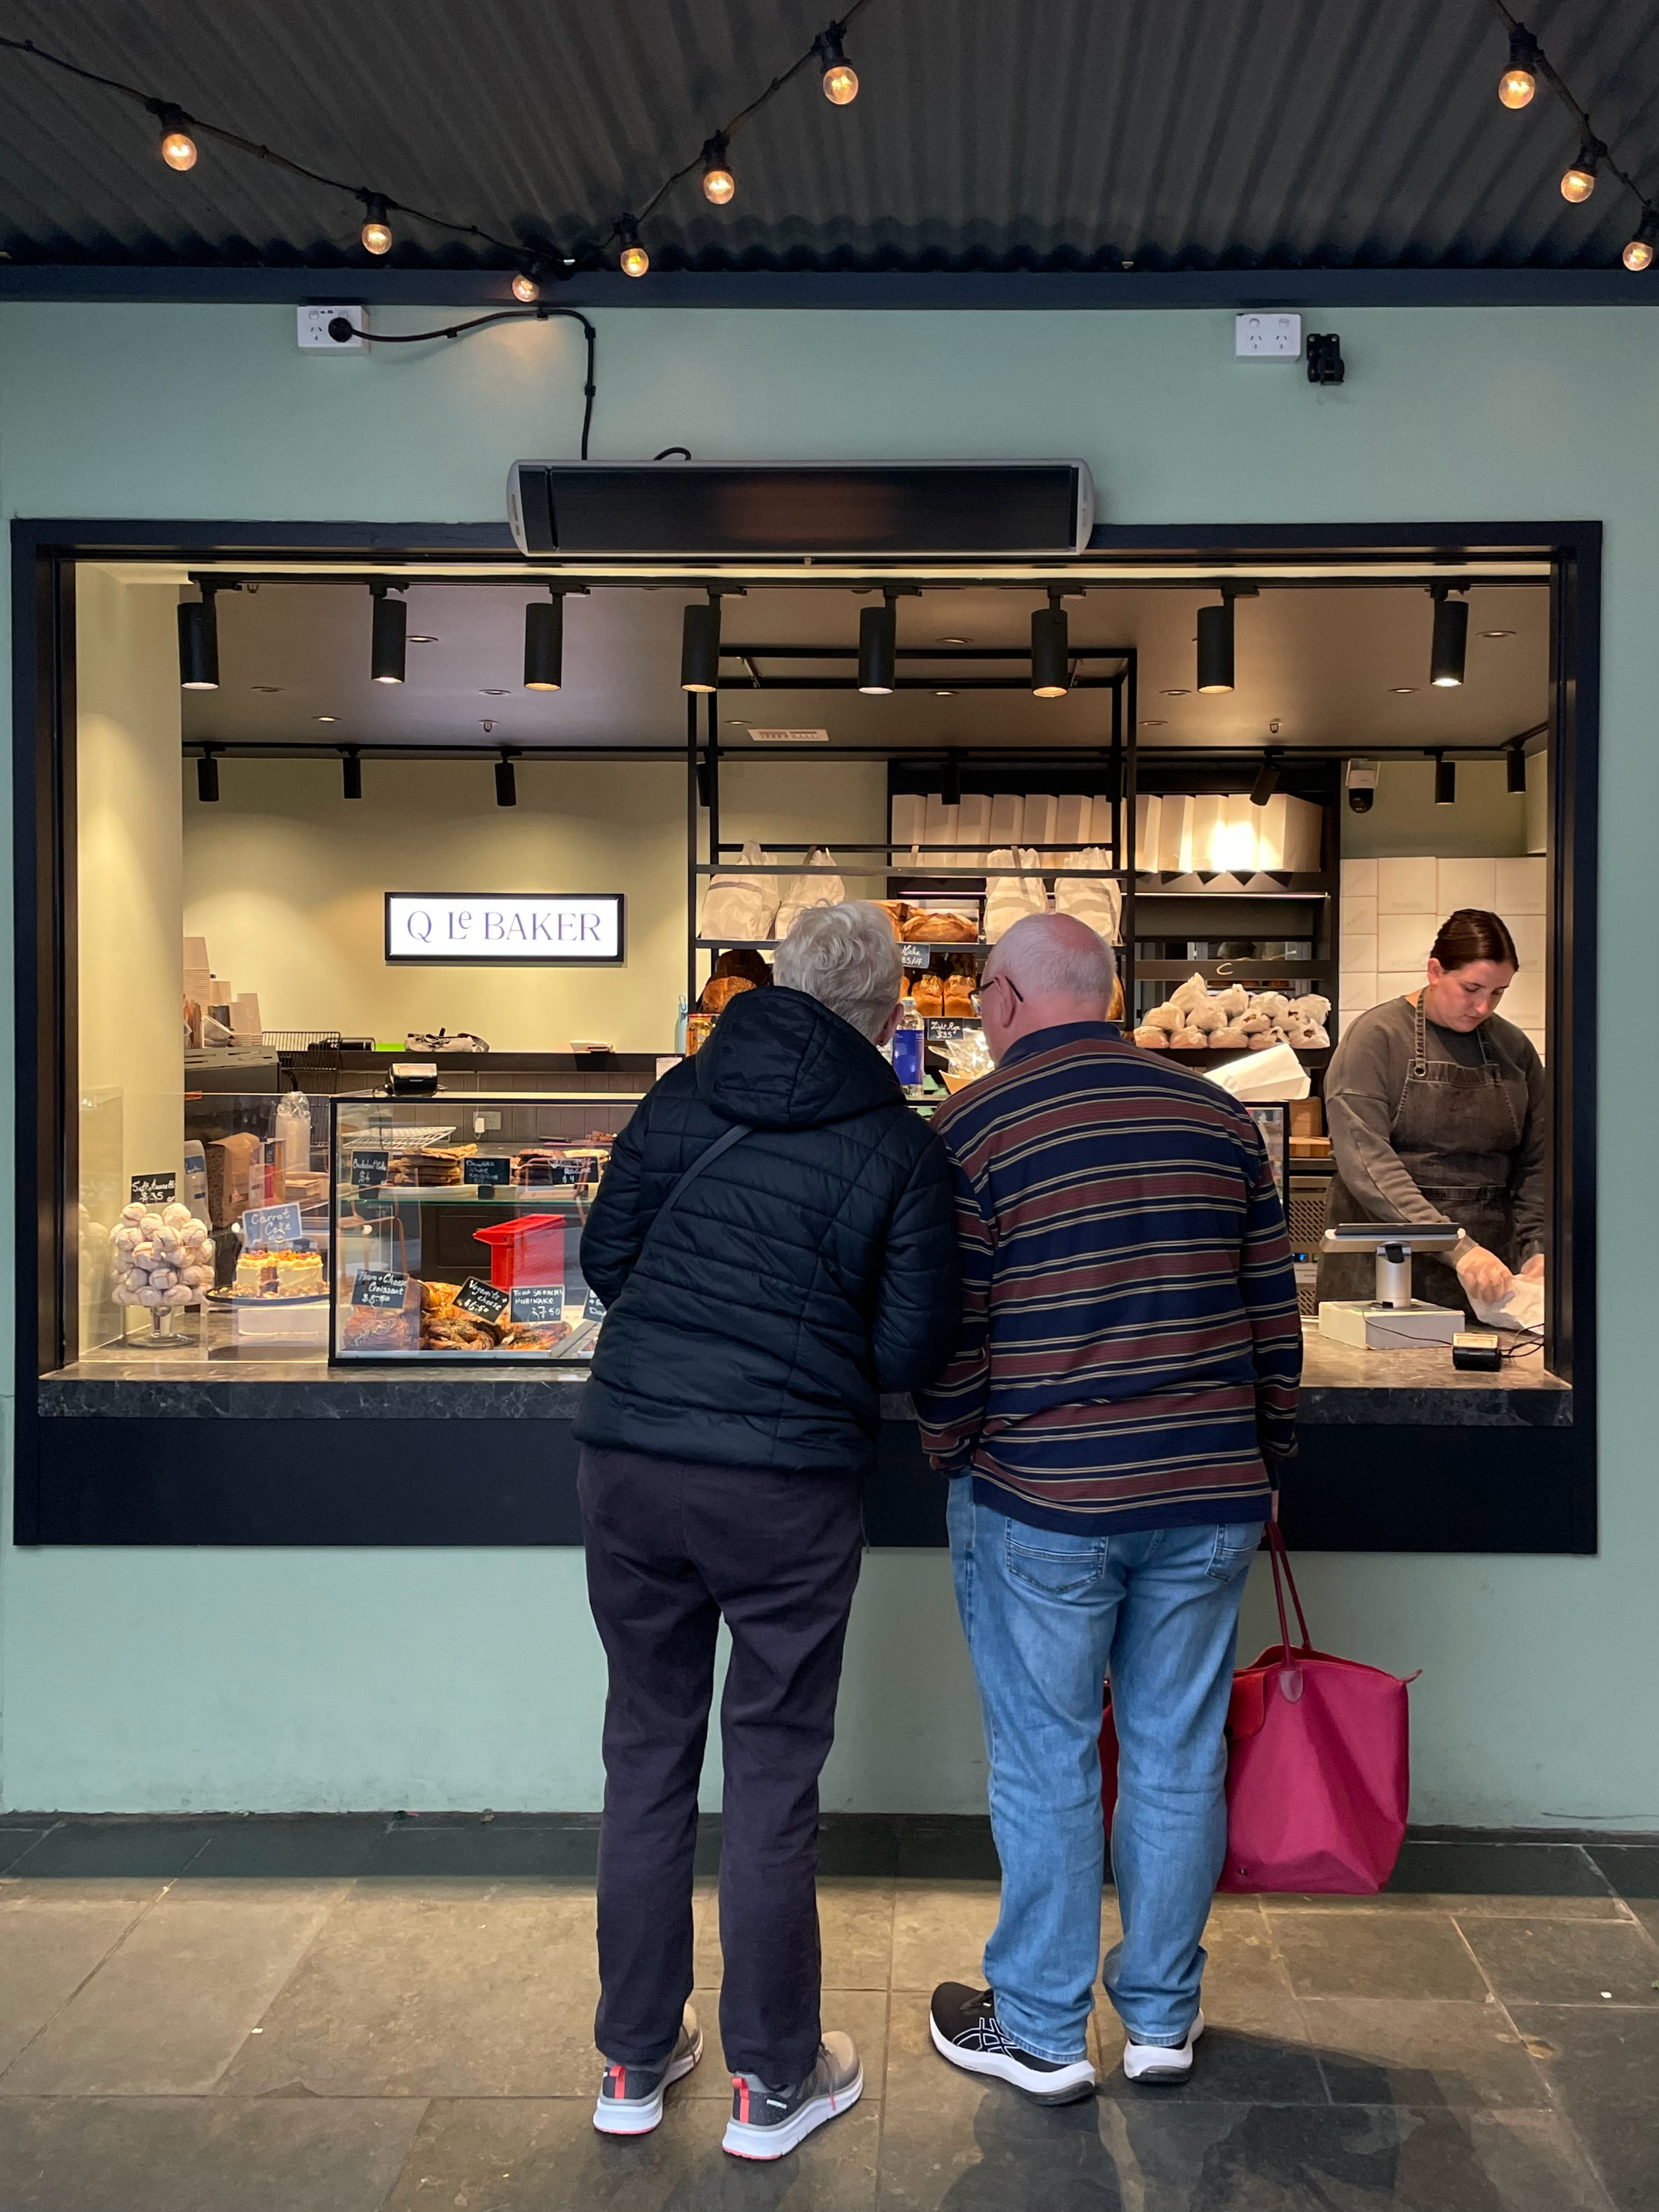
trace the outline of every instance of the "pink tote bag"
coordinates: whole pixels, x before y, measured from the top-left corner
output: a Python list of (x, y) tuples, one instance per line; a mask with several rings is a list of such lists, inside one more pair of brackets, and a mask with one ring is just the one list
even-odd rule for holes
[[(1228, 1717), (1228, 1849), (1218, 1887), (1221, 1891), (1364, 1894), (1378, 1892), (1390, 1878), (1404, 1838), (1409, 1794), (1407, 1681), (1383, 1671), (1314, 1649), (1279, 1530), (1273, 1523), (1267, 1530), (1282, 1639), (1235, 1674)], [(1100, 1743), (1103, 1805), (1109, 1834), (1117, 1793), (1118, 1741), (1108, 1685)], [(1291, 1644), (1285, 1595), (1287, 1586), (1300, 1632), (1299, 1644)]]

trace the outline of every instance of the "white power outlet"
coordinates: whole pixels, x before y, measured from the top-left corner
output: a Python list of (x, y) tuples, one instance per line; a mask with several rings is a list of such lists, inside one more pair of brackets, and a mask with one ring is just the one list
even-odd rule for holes
[(1298, 359), (1302, 349), (1302, 319), (1299, 313), (1242, 313), (1236, 316), (1235, 352), (1237, 358)]
[[(342, 304), (323, 306), (304, 305), (298, 307), (298, 345), (303, 349), (316, 349), (333, 352), (368, 350), (367, 342), (360, 333), (368, 328), (368, 313), (365, 306)], [(338, 333), (341, 325), (345, 326), (343, 336)]]

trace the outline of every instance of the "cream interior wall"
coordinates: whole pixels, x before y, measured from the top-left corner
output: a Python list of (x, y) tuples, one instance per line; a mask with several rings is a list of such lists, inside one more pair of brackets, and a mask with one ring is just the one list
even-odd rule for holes
[(1505, 764), (1499, 761), (1457, 761), (1456, 804), (1445, 808), (1434, 805), (1434, 763), (1428, 759), (1384, 760), (1372, 808), (1361, 815), (1342, 804), (1341, 848), (1345, 859), (1394, 856), (1492, 856), (1520, 854), (1529, 850), (1528, 801), (1524, 796), (1507, 793)]
[(97, 568), (82, 571), (77, 597), (77, 897), (80, 1157), (81, 1341), (106, 1341), (120, 1333), (120, 1311), (101, 1302), (95, 1249), (128, 1193), (127, 1178), (137, 1172), (180, 1170), (182, 1139), (180, 744), (174, 586), (126, 581)]
[[(671, 1051), (679, 997), (684, 988), (685, 771), (672, 763), (516, 763), (517, 806), (496, 806), (490, 763), (365, 762), (363, 800), (346, 802), (334, 763), (232, 760), (221, 764), (221, 802), (202, 805), (189, 787), (183, 811), (187, 885), (183, 930), (206, 937), (215, 975), (258, 995), (267, 1029), (328, 1029), (398, 1041), (410, 1030), (472, 1030), (498, 1048), (562, 1052), (573, 1036), (606, 1039), (619, 1051)], [(384, 957), (384, 891), (620, 891), (624, 897), (625, 964), (574, 969), (387, 965)]]

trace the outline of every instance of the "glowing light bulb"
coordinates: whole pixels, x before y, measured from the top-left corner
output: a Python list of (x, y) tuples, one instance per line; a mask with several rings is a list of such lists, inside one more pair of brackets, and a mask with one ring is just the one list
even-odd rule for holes
[(727, 141), (724, 132), (717, 133), (706, 142), (702, 150), (704, 167), (702, 183), (705, 197), (714, 205), (728, 204), (735, 194), (737, 182), (727, 161)]
[(1505, 70), (1499, 82), (1498, 97), (1502, 105), (1509, 110), (1518, 111), (1528, 105), (1534, 96), (1536, 88), (1535, 80), (1529, 70), (1512, 68)]
[(857, 74), (846, 58), (842, 46), (842, 25), (834, 21), (814, 40), (814, 52), (820, 62), (823, 89), (826, 99), (837, 106), (848, 105), (856, 98), (860, 85)]
[(534, 278), (522, 270), (513, 277), (511, 289), (515, 298), (526, 304), (533, 303), (539, 296), (540, 287)]
[(1648, 269), (1654, 262), (1656, 239), (1659, 239), (1659, 216), (1650, 212), (1645, 214), (1637, 231), (1623, 249), (1622, 258), (1625, 267), (1633, 273), (1639, 273)]
[(360, 234), (362, 244), (367, 251), (380, 257), (389, 252), (393, 241), (393, 235), (387, 216), (386, 203), (379, 196), (369, 196), (365, 202), (367, 213)]
[(650, 264), (648, 253), (640, 241), (635, 219), (630, 214), (619, 218), (617, 234), (621, 246), (619, 262), (622, 272), (632, 278), (641, 278), (648, 270)]
[(1578, 204), (1588, 200), (1595, 191), (1597, 161), (1602, 149), (1592, 140), (1582, 145), (1575, 161), (1562, 176), (1559, 187), (1563, 198), (1571, 204)]
[(173, 129), (167, 131), (161, 141), (161, 157), (167, 166), (178, 172), (186, 172), (194, 166), (198, 158), (198, 148), (192, 138), (183, 129)]

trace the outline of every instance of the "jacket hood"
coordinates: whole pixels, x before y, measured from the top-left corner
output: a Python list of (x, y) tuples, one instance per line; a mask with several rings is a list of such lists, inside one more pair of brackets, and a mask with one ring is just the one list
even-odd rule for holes
[(694, 1060), (698, 1091), (706, 1104), (726, 1118), (769, 1129), (811, 1126), (843, 1120), (883, 1106), (902, 1103), (903, 1093), (883, 1054), (848, 1023), (818, 1001), (801, 993), (775, 986), (738, 994), (727, 1002), (711, 1036)]

